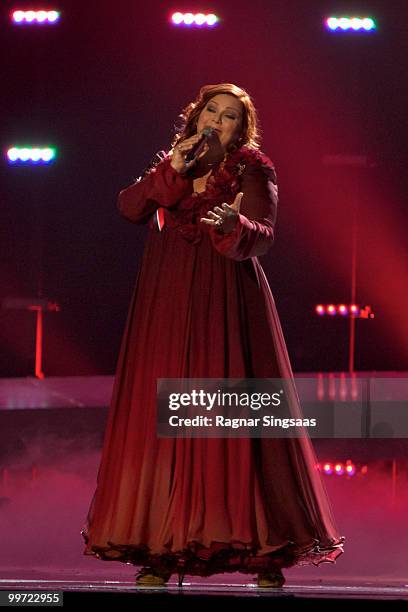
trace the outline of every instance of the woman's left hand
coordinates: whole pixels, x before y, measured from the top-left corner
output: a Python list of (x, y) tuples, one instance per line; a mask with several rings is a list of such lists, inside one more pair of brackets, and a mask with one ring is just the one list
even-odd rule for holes
[(238, 216), (240, 209), (241, 201), (244, 194), (240, 191), (235, 198), (234, 202), (230, 205), (223, 203), (222, 208), (218, 206), (214, 207), (213, 211), (208, 211), (208, 218), (204, 217), (200, 219), (200, 221), (216, 227), (221, 228), (224, 233), (229, 233), (233, 231), (238, 220)]

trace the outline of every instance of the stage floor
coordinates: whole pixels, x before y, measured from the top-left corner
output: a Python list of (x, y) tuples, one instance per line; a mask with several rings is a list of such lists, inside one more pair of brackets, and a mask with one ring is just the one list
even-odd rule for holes
[[(95, 595), (95, 600), (102, 594), (107, 594), (121, 596), (126, 595), (126, 601), (139, 601), (142, 595), (160, 596), (160, 600), (171, 597), (173, 602), (182, 598), (218, 599), (226, 604), (229, 599), (251, 599), (250, 605), (258, 605), (272, 599), (310, 600), (386, 600), (391, 603), (408, 602), (408, 579), (394, 578), (358, 576), (333, 579), (306, 579), (299, 580), (288, 575), (286, 584), (280, 589), (257, 588), (254, 577), (237, 574), (233, 576), (222, 575), (216, 578), (201, 580), (187, 576), (182, 587), (178, 586), (176, 579), (172, 578), (166, 587), (136, 587), (132, 578), (116, 576), (113, 570), (111, 577), (87, 574), (73, 570), (57, 571), (50, 569), (32, 571), (17, 569), (3, 569), (1, 573), (0, 590), (7, 591), (36, 591), (57, 592)], [(119, 601), (125, 601), (122, 596)]]

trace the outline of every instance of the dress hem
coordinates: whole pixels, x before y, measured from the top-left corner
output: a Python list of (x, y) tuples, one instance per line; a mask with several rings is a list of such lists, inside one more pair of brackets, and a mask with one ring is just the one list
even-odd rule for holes
[(273, 552), (259, 555), (259, 547), (239, 542), (228, 543), (220, 542), (212, 542), (209, 548), (195, 541), (190, 542), (184, 550), (175, 552), (170, 550), (168, 552), (152, 554), (148, 546), (144, 545), (122, 545), (108, 541), (106, 547), (96, 546), (89, 546), (89, 540), (87, 534), (84, 530), (80, 532), (87, 546), (83, 555), (94, 556), (103, 561), (116, 561), (139, 566), (149, 567), (158, 572), (171, 573), (180, 573), (205, 577), (215, 574), (237, 572), (245, 574), (255, 574), (279, 569), (313, 564), (317, 566), (323, 563), (334, 563), (343, 552), (344, 537), (329, 542), (324, 545), (316, 540), (307, 545), (301, 547), (293, 542), (287, 542)]

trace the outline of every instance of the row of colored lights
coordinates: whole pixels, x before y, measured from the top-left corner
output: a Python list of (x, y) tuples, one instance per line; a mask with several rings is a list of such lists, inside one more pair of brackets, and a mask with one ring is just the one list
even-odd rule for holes
[(352, 316), (364, 318), (374, 318), (374, 314), (373, 314), (370, 306), (366, 306), (363, 308), (356, 304), (349, 304), (351, 305), (341, 304), (336, 305), (334, 304), (318, 304), (315, 308), (315, 312), (320, 316), (328, 315), (333, 316), (337, 315), (346, 316)]
[[(321, 464), (316, 464), (319, 471), (326, 475), (330, 475), (334, 474), (340, 476), (353, 476), (357, 473), (357, 469), (355, 464), (351, 460), (347, 460), (345, 463), (339, 462), (325, 462)], [(363, 465), (360, 470), (360, 474), (366, 475), (368, 471), (368, 465)]]
[[(334, 32), (339, 31), (363, 31), (368, 32), (376, 29), (376, 22), (370, 17), (333, 17), (326, 18), (325, 23), (327, 29)], [(55, 10), (14, 10), (11, 14), (12, 22), (18, 25), (25, 24), (54, 24), (58, 22), (60, 18), (60, 12)], [(219, 17), (213, 13), (206, 14), (201, 12), (200, 13), (182, 12), (177, 11), (172, 14), (169, 21), (174, 25), (179, 26), (208, 26), (212, 27), (220, 21)]]
[(7, 155), (8, 161), (13, 164), (20, 163), (36, 164), (43, 163), (49, 163), (55, 160), (56, 154), (55, 148), (49, 147), (13, 147), (7, 150)]
[(219, 18), (214, 14), (209, 14), (199, 13), (195, 14), (191, 13), (186, 13), (176, 12), (171, 15), (171, 22), (175, 25), (184, 25), (191, 26), (189, 25), (204, 26), (214, 26), (219, 22)]
[(326, 20), (326, 25), (329, 30), (334, 31), (338, 30), (345, 31), (371, 31), (376, 29), (376, 23), (372, 18), (344, 17), (336, 18), (338, 17), (331, 17)]
[(25, 10), (27, 11), (19, 10), (12, 11), (11, 18), (14, 24), (54, 24), (59, 20), (60, 16), (60, 12), (55, 10)]
[(348, 306), (344, 304), (335, 305), (333, 304), (324, 305), (319, 303), (315, 308), (316, 313), (319, 315), (334, 315), (339, 314), (345, 316), (352, 314), (357, 316), (360, 312), (360, 307), (356, 304), (352, 304)]

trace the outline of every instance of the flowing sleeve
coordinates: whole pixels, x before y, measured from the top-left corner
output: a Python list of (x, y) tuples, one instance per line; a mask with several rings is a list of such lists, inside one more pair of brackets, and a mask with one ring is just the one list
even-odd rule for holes
[(236, 225), (233, 231), (229, 233), (223, 233), (221, 228), (210, 226), (210, 235), (213, 245), (220, 254), (239, 261), (265, 254), (271, 246), (274, 240), (274, 233), (277, 215), (277, 183), (275, 170), (271, 161), (265, 155), (263, 162), (249, 165), (244, 171), (240, 190), (243, 194), (240, 211)]
[(130, 221), (137, 224), (141, 224), (146, 223), (153, 213), (160, 207), (170, 207), (175, 205), (181, 199), (190, 192), (192, 192), (192, 179), (181, 174), (174, 169), (170, 164), (170, 157), (163, 160), (145, 175), (140, 178), (134, 183), (120, 192), (117, 201), (117, 206), (121, 214)]

